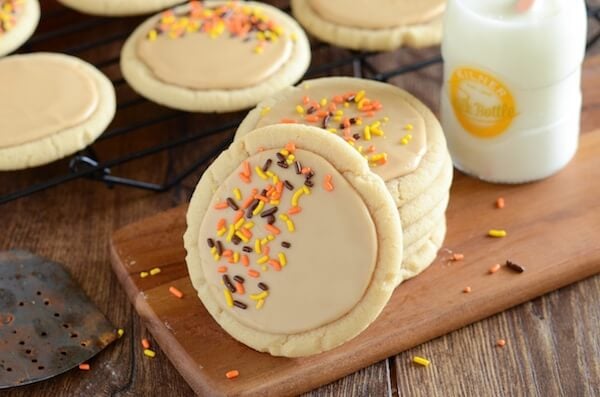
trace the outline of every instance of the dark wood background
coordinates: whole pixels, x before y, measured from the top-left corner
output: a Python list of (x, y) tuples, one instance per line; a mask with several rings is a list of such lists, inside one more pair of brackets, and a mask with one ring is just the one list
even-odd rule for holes
[[(482, 396), (518, 395), (557, 396), (600, 396), (600, 276), (596, 276), (452, 333), (365, 369), (308, 394), (314, 396), (452, 396), (459, 395)], [(191, 390), (158, 348), (157, 358), (149, 359), (143, 356), (140, 339), (149, 336), (119, 285), (109, 263), (108, 237), (112, 231), (131, 222), (170, 208), (187, 200), (200, 175), (199, 169), (170, 192), (160, 194), (120, 187), (110, 189), (98, 182), (78, 180), (0, 207), (0, 249), (24, 248), (65, 264), (92, 299), (116, 326), (125, 328), (125, 336), (91, 361), (92, 370), (88, 372), (75, 370), (49, 381), (5, 392), (6, 396), (101, 396), (192, 395)], [(180, 117), (116, 139), (99, 142), (94, 147), (101, 159), (105, 160), (243, 116), (239, 113), (234, 115), (192, 115)], [(115, 174), (159, 183), (214, 147), (220, 136), (112, 169)], [(125, 18), (110, 22), (110, 30), (103, 24), (76, 34), (52, 38), (29, 45), (28, 51), (57, 51), (101, 37), (132, 30), (141, 18)], [(441, 69), (439, 65), (392, 80), (398, 85), (414, 93), (434, 110), (438, 109)], [(584, 131), (600, 128), (600, 58), (588, 58), (585, 77)], [(18, 172), (0, 173), (0, 194), (64, 173), (69, 161), (64, 160), (37, 169)], [(54, 14), (61, 8), (52, 0), (41, 0), (45, 14), (38, 32), (60, 29), (88, 18), (72, 12)], [(168, 114), (168, 110), (149, 103), (126, 108), (118, 114), (111, 129), (147, 119), (149, 115)], [(385, 69), (392, 65), (405, 64), (436, 55), (439, 49), (421, 51), (403, 50), (377, 57), (377, 63)], [(119, 54), (120, 43), (112, 43), (76, 54), (92, 62), (101, 62)], [(125, 84), (119, 84), (117, 90), (120, 102), (137, 97)], [(409, 361), (413, 355), (428, 357), (434, 363), (428, 368), (417, 367)], [(341, 50), (329, 49), (319, 54), (315, 62), (344, 56)], [(120, 77), (117, 64), (101, 69), (114, 80)], [(508, 342), (504, 349), (495, 348), (495, 340), (502, 337)], [(590, 35), (597, 34), (599, 24), (590, 24)], [(350, 74), (349, 68), (340, 68), (335, 74)], [(600, 44), (589, 53), (600, 54)], [(594, 6), (600, 6), (600, 0), (593, 0)]]

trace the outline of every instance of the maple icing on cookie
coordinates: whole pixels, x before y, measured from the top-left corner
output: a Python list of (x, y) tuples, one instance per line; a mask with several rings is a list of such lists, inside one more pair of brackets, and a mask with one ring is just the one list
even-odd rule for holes
[(139, 57), (159, 79), (167, 83), (187, 88), (200, 90), (217, 89), (239, 89), (257, 85), (277, 72), (291, 57), (295, 38), (288, 33), (267, 8), (253, 3), (246, 5), (242, 3), (230, 2), (220, 4), (192, 1), (188, 5), (164, 12), (155, 21), (145, 36), (140, 39), (137, 50)]
[(398, 95), (398, 89), (392, 86), (383, 84), (376, 86), (371, 83), (365, 89), (363, 80), (347, 78), (326, 78), (309, 82), (281, 96), (273, 106), (260, 109), (261, 117), (256, 127), (282, 123), (302, 123), (322, 128), (341, 137), (367, 159), (374, 172), (387, 181), (406, 175), (416, 170), (427, 148), (425, 122), (423, 118), (405, 99)]
[(4, 91), (0, 98), (0, 148), (10, 147), (32, 142), (83, 123), (95, 112), (99, 102), (99, 93), (94, 79), (76, 63), (51, 54), (32, 54), (5, 58), (0, 60), (0, 85)]
[(354, 0), (350, 1), (344, 0), (304, 0), (309, 2), (310, 7), (324, 19), (339, 25), (367, 29), (377, 29), (392, 28), (429, 22), (433, 19), (442, 15), (446, 5), (446, 0)]
[(18, 22), (18, 18), (20, 15), (24, 6), (26, 0), (0, 0), (0, 39), (5, 34), (10, 31), (15, 27)]
[(350, 311), (362, 298), (370, 283), (378, 258), (377, 236), (372, 218), (362, 198), (332, 164), (319, 155), (296, 147), (291, 143), (280, 150), (266, 150), (252, 155), (239, 166), (236, 172), (226, 178), (215, 193), (208, 211), (201, 224), (199, 242), (204, 273), (210, 290), (224, 310), (229, 310), (240, 322), (257, 330), (273, 333), (293, 334), (317, 328), (338, 319)]

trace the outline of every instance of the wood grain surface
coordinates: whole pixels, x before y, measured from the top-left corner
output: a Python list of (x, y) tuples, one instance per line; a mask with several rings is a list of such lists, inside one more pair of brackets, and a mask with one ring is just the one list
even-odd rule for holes
[[(552, 293), (409, 350), (307, 394), (305, 396), (503, 396), (600, 396), (600, 277), (596, 276)], [(186, 202), (200, 175), (200, 169), (173, 189), (161, 194), (123, 188), (109, 189), (95, 181), (79, 180), (0, 207), (0, 249), (24, 248), (66, 264), (82, 287), (113, 323), (125, 329), (125, 336), (91, 362), (92, 370), (88, 372), (72, 371), (53, 380), (3, 393), (8, 396), (192, 396), (193, 392), (161, 351), (152, 360), (143, 356), (140, 340), (148, 334), (111, 269), (108, 242), (110, 234), (120, 227)], [(156, 125), (118, 139), (100, 142), (94, 146), (100, 158), (107, 159), (180, 136), (187, 131), (201, 128), (241, 116), (237, 114), (220, 116), (188, 116)], [(114, 174), (158, 182), (180, 170), (211, 147), (214, 142), (207, 140), (180, 150), (173, 150), (113, 169)], [(90, 41), (94, 38), (129, 33), (141, 18), (126, 18), (114, 23), (114, 30), (106, 31), (101, 26), (31, 44), (27, 50), (59, 50)], [(581, 128), (586, 132), (600, 126), (600, 58), (588, 58), (584, 71), (584, 108)], [(411, 91), (434, 110), (438, 109), (441, 66), (435, 66), (394, 79), (394, 83)], [(32, 170), (0, 174), (0, 193), (5, 193), (64, 172), (68, 164), (66, 160)], [(44, 16), (39, 31), (51, 31), (97, 20), (69, 12), (50, 18), (46, 16), (61, 10), (54, 0), (42, 0)], [(144, 103), (121, 111), (111, 128), (118, 128), (167, 111), (162, 107)], [(378, 56), (377, 63), (381, 65), (396, 65), (429, 58), (439, 49), (419, 51), (407, 50)], [(119, 55), (119, 44), (110, 43), (99, 48), (80, 50), (77, 55), (91, 62), (101, 62)], [(434, 364), (426, 370), (412, 365), (409, 358), (417, 354), (430, 358)], [(125, 85), (119, 84), (117, 93), (121, 101), (136, 99), (135, 94)], [(121, 77), (117, 67), (109, 66), (101, 69), (116, 81)], [(501, 353), (493, 346), (498, 334), (509, 342)], [(331, 49), (321, 55), (330, 58), (339, 57), (339, 51)], [(590, 35), (598, 34), (598, 24), (590, 26)], [(335, 74), (350, 74), (349, 68), (340, 68)], [(588, 181), (589, 185), (597, 187), (599, 181)], [(590, 53), (600, 53), (598, 44)], [(578, 238), (570, 234), (564, 238)]]
[[(111, 258), (114, 270), (134, 306), (165, 353), (197, 394), (212, 396), (293, 396), (334, 380), (378, 361), (566, 285), (600, 273), (600, 244), (596, 243), (600, 228), (600, 205), (598, 185), (591, 190), (585, 181), (600, 180), (600, 130), (583, 136), (578, 154), (567, 169), (541, 182), (511, 187), (488, 184), (460, 174), (454, 178), (447, 216), (448, 230), (445, 245), (467, 255), (464, 261), (448, 264), (449, 253), (441, 251), (432, 266), (419, 276), (402, 284), (395, 292), (379, 318), (358, 337), (331, 351), (307, 358), (289, 359), (259, 353), (237, 342), (219, 327), (197, 298), (187, 272), (182, 237), (186, 229), (185, 217), (187, 204), (133, 223), (117, 231), (111, 237)], [(492, 276), (488, 270), (494, 263), (504, 263), (507, 259), (524, 265), (526, 270), (521, 275), (504, 267)], [(508, 229), (509, 237), (500, 240), (486, 237), (487, 230), (494, 227)], [(509, 204), (504, 210), (494, 209), (494, 203), (500, 193)], [(139, 273), (157, 267), (162, 271), (158, 275), (142, 278)], [(238, 370), (241, 376), (233, 382), (223, 374), (232, 369)], [(168, 290), (173, 286), (183, 292), (181, 300), (173, 297)], [(491, 345), (503, 335), (485, 335)], [(472, 289), (471, 294), (462, 293), (466, 286)], [(577, 234), (577, 239), (564, 237)]]

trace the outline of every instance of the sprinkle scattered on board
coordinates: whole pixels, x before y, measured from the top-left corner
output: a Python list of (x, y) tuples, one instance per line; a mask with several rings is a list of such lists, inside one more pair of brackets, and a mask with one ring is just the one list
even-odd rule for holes
[(239, 371), (237, 370), (231, 370), (227, 372), (226, 373), (225, 375), (227, 379), (234, 379), (238, 377), (239, 375)]
[(120, 328), (117, 330), (117, 334), (120, 339), (124, 334), (124, 329)]
[(489, 273), (492, 274), (496, 273), (500, 268), (501, 267), (500, 264), (497, 264), (493, 265), (493, 266), (489, 268)]
[(159, 274), (160, 272), (161, 274), (161, 270), (159, 267), (155, 267), (148, 271), (141, 271), (139, 275), (141, 279), (142, 278), (146, 278), (149, 276), (154, 276)]
[(83, 363), (79, 365), (79, 369), (83, 371), (89, 371), (91, 369), (90, 364), (86, 363)]
[(495, 205), (497, 209), (503, 209), (505, 206), (505, 199), (502, 197), (498, 197), (500, 198), (497, 198)]
[(146, 357), (153, 358), (156, 356), (156, 352), (150, 349), (144, 349), (143, 352)]
[(174, 296), (179, 299), (183, 298), (183, 294), (180, 290), (173, 286), (170, 286), (169, 288), (169, 292)]
[(150, 349), (151, 345), (148, 339), (144, 338), (141, 340), (141, 344), (144, 349)]
[(472, 292), (472, 288), (469, 286), (468, 286), (463, 289), (463, 293), (470, 293)]
[(507, 260), (505, 265), (506, 265), (507, 268), (513, 271), (518, 273), (522, 273), (525, 272), (525, 268), (522, 266), (509, 260)]
[(503, 347), (506, 345), (506, 341), (503, 339), (498, 339), (496, 342), (496, 344), (497, 346), (502, 348)]
[(454, 253), (451, 258), (452, 261), (460, 261), (464, 260), (464, 254), (456, 253)]
[(492, 229), (488, 231), (488, 235), (489, 237), (498, 238), (503, 238), (507, 236), (507, 234), (506, 230), (498, 229)]
[(416, 364), (426, 367), (430, 365), (430, 360), (427, 359), (419, 356), (414, 356), (412, 361)]

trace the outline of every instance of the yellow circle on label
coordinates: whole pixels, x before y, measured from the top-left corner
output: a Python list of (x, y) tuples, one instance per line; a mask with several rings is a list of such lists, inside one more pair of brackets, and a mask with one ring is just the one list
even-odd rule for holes
[(494, 76), (486, 72), (472, 68), (465, 67), (455, 69), (449, 81), (449, 98), (456, 116), (464, 129), (474, 136), (484, 138), (492, 138), (500, 135), (508, 129), (517, 114), (514, 97), (506, 85)]

